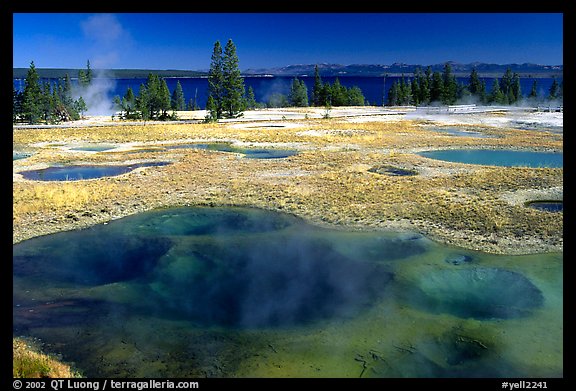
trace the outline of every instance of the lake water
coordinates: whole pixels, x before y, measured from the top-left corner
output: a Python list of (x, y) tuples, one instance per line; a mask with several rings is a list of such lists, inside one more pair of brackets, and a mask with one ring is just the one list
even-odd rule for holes
[[(401, 77), (361, 77), (343, 76), (338, 78), (341, 84), (348, 88), (356, 86), (361, 89), (366, 100), (372, 105), (381, 106), (386, 100), (388, 91), (394, 82), (399, 81)], [(277, 93), (288, 95), (290, 90), (293, 77), (244, 77), (244, 83), (246, 90), (251, 86), (254, 90), (256, 101), (266, 103), (272, 95)], [(166, 82), (171, 94), (175, 90), (177, 82), (180, 81), (187, 103), (196, 96), (197, 103), (201, 108), (205, 108), (208, 84), (207, 78), (165, 78)], [(111, 103), (114, 96), (123, 97), (129, 87), (131, 87), (135, 95), (138, 95), (140, 85), (146, 83), (146, 78), (132, 78), (128, 79), (102, 79), (101, 91)], [(522, 95), (526, 96), (530, 93), (533, 81), (537, 81), (538, 94), (543, 97), (547, 95), (553, 80), (552, 78), (520, 78)], [(305, 82), (310, 100), (314, 83), (314, 76), (298, 77)], [(17, 90), (22, 90), (24, 86), (24, 79), (14, 79), (13, 84)], [(486, 82), (486, 91), (490, 93), (494, 78), (480, 78)], [(322, 82), (333, 84), (337, 77), (322, 77)], [(458, 77), (457, 82), (463, 84), (469, 84), (469, 77)]]
[(449, 149), (447, 150), (437, 150), (420, 152), (419, 155), (430, 158), (446, 161), (473, 164), (514, 167), (530, 167), (537, 168), (541, 167), (556, 168), (563, 168), (563, 153), (547, 152), (538, 152), (507, 150), (466, 149)]
[(438, 244), (420, 235), (408, 233), (357, 232), (319, 228), (290, 215), (249, 208), (196, 208), (158, 209), (84, 229), (33, 238), (13, 246), (13, 335), (39, 337), (52, 352), (61, 353), (64, 360), (74, 362), (89, 377), (563, 377), (563, 253), (516, 256), (491, 255)]

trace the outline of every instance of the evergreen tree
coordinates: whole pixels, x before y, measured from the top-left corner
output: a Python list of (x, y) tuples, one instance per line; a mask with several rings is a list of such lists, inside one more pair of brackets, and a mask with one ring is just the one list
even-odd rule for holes
[(146, 120), (150, 118), (149, 106), (148, 105), (148, 93), (147, 88), (145, 83), (140, 83), (138, 95), (136, 98), (136, 107), (139, 112), (142, 119)]
[(174, 91), (171, 98), (171, 109), (179, 111), (185, 110), (185, 99), (182, 87), (180, 81), (178, 80)]
[(239, 62), (236, 51), (236, 47), (231, 39), (229, 39), (226, 45), (222, 59), (223, 81), (223, 107), (226, 118), (237, 118), (245, 109), (245, 103), (244, 99), (245, 91), (244, 82), (239, 67)]
[(554, 76), (552, 84), (549, 90), (549, 94), (548, 98), (551, 100), (559, 98), (558, 97), (559, 86), (557, 82), (555, 77)]
[(145, 100), (147, 104), (147, 108), (148, 118), (144, 117), (144, 119), (154, 119), (158, 118), (160, 114), (161, 100), (161, 96), (160, 92), (161, 88), (160, 83), (158, 76), (151, 73), (150, 72), (146, 84), (146, 90), (145, 88), (146, 95)]
[(490, 103), (502, 104), (506, 104), (507, 97), (506, 96), (500, 88), (500, 86), (498, 78), (495, 78), (493, 84), (492, 90), (489, 99)]
[(390, 106), (396, 106), (398, 105), (399, 87), (398, 82), (394, 81), (390, 88), (388, 92), (388, 96), (387, 105)]
[(514, 101), (509, 103), (515, 103), (522, 100), (523, 97), (522, 94), (519, 74), (515, 72), (513, 75), (512, 80), (512, 84), (511, 88)]
[(433, 102), (441, 101), (442, 98), (444, 94), (444, 85), (443, 80), (441, 74), (437, 71), (436, 71), (432, 74), (432, 78), (430, 92), (430, 101)]
[(298, 80), (296, 76), (293, 80), (288, 98), (290, 106), (299, 107), (308, 107), (308, 93), (307, 88), (304, 81)]
[(92, 83), (93, 75), (89, 60), (87, 60), (87, 61), (86, 80), (88, 85), (90, 85)]
[(87, 109), (87, 106), (83, 98), (81, 97), (79, 97), (74, 103), (75, 108), (80, 114), (82, 119), (84, 117), (84, 113)]
[(348, 90), (348, 105), (351, 106), (361, 106), (365, 105), (365, 98), (360, 88), (356, 86), (354, 86), (349, 89)]
[(134, 119), (138, 117), (135, 112), (136, 108), (136, 99), (133, 92), (132, 88), (129, 86), (123, 98), (121, 99), (117, 95), (114, 99), (114, 102), (118, 108), (121, 112), (121, 116), (125, 119)]
[(246, 102), (246, 108), (251, 110), (255, 109), (257, 105), (253, 88), (252, 86), (249, 86), (247, 91), (245, 100)]
[(54, 122), (59, 122), (66, 119), (67, 115), (65, 113), (64, 107), (60, 97), (59, 89), (61, 90), (57, 84), (52, 89), (52, 93), (51, 102), (52, 106), (51, 121)]
[[(510, 68), (508, 67), (506, 70), (504, 75), (500, 83), (500, 88), (502, 92), (502, 93), (505, 98), (503, 103), (505, 104), (509, 104), (513, 103), (514, 100), (513, 93), (511, 94), (513, 80), (513, 76)], [(512, 97), (512, 101), (510, 101), (511, 96)]]
[(126, 118), (130, 119), (132, 116), (132, 112), (135, 110), (136, 106), (135, 97), (133, 91), (131, 87), (128, 87), (128, 88), (122, 100), (122, 105), (124, 110), (126, 114)]
[(78, 74), (78, 80), (80, 87), (85, 88), (89, 86), (91, 84), (93, 76), (92, 71), (90, 66), (90, 62), (88, 59), (86, 70), (79, 69)]
[(399, 96), (398, 100), (400, 105), (409, 105), (412, 101), (412, 96), (411, 87), (410, 83), (406, 81), (404, 75), (402, 75), (399, 88)]
[(477, 96), (479, 96), (481, 87), (481, 82), (479, 78), (478, 73), (475, 67), (474, 67), (471, 72), (469, 80), (469, 91), (472, 95)]
[(40, 85), (40, 80), (33, 61), (32, 61), (25, 80), (25, 85), (22, 97), (22, 116), (25, 121), (31, 124), (37, 123), (40, 119), (42, 114), (42, 109), (40, 104), (42, 93)]
[(419, 83), (418, 82), (418, 76), (417, 76), (412, 79), (411, 84), (411, 88), (412, 104), (418, 106), (420, 103), (420, 96), (421, 96)]
[(216, 122), (218, 118), (218, 111), (217, 107), (216, 102), (212, 95), (209, 95), (207, 100), (206, 109), (207, 113), (205, 117), (205, 122)]
[(420, 83), (420, 99), (421, 104), (427, 105), (430, 103), (431, 99), (430, 95), (431, 77), (432, 71), (431, 73), (431, 68), (432, 67), (428, 66), (423, 76), (421, 76)]
[(323, 84), (321, 78), (319, 74), (318, 66), (316, 64), (315, 67), (315, 76), (312, 94), (312, 102), (313, 106), (321, 106), (325, 104), (322, 101)]
[(441, 100), (443, 104), (451, 105), (455, 103), (457, 99), (457, 94), (458, 88), (457, 83), (455, 77), (452, 73), (450, 63), (445, 63), (442, 76), (443, 84), (443, 89), (441, 95)]
[(536, 99), (538, 95), (537, 90), (537, 82), (538, 81), (534, 80), (533, 81), (530, 94), (529, 93), (528, 98), (534, 100)]
[(338, 77), (337, 77), (331, 87), (331, 106), (343, 106), (347, 105), (348, 101), (347, 96), (347, 91), (345, 87), (341, 85)]
[(486, 88), (486, 84), (484, 80), (482, 80), (480, 85), (480, 89), (478, 95), (481, 103), (484, 104), (487, 102)]
[(330, 83), (323, 83), (322, 88), (320, 95), (320, 104), (325, 107), (332, 106), (332, 89)]
[(171, 108), (171, 98), (169, 89), (165, 80), (159, 78), (160, 85), (159, 92), (159, 109), (161, 113), (159, 117), (162, 119), (167, 119), (168, 117), (167, 111)]
[(208, 77), (208, 99), (211, 98), (210, 109), (207, 101), (206, 109), (208, 110), (210, 116), (210, 120), (216, 121), (220, 118), (222, 118), (224, 93), (224, 78), (223, 67), (222, 48), (220, 42), (216, 41), (214, 45)]

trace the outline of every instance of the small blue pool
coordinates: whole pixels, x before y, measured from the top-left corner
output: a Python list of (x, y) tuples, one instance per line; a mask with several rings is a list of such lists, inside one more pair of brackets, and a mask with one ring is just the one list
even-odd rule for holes
[(30, 153), (20, 152), (13, 151), (13, 161), (16, 160), (18, 160), (30, 157), (31, 155)]
[(121, 175), (140, 167), (161, 166), (169, 164), (168, 162), (150, 162), (127, 165), (78, 165), (51, 167), (44, 169), (24, 171), (19, 173), (26, 179), (32, 180), (53, 181), (63, 181), (82, 180)]
[(552, 168), (563, 168), (563, 152), (536, 152), (528, 151), (506, 150), (468, 149), (450, 149), (448, 150), (442, 150), (426, 151), (418, 153), (420, 156), (445, 161), (472, 164), (513, 167)]

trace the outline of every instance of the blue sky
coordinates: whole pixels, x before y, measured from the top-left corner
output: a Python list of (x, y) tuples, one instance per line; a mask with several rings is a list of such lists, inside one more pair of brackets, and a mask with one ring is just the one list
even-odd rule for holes
[(563, 15), (559, 13), (268, 13), (188, 13), (184, 14), (150, 13), (79, 14), (75, 13), (13, 13), (13, 67), (28, 67), (32, 60), (38, 68), (83, 68), (89, 59), (93, 68), (175, 69), (201, 70), (209, 68), (214, 41), (218, 40), (224, 45), (231, 38), (236, 46), (241, 69), (283, 66), (293, 64), (334, 63), (343, 64), (391, 64), (397, 62), (426, 65), (454, 61), (461, 63), (482, 62), (502, 64), (527, 62), (550, 65), (563, 65)]

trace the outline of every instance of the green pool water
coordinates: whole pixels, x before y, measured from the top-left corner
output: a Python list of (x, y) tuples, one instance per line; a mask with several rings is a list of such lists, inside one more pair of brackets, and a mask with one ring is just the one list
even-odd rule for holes
[(82, 230), (70, 231), (32, 239), (13, 245), (13, 334), (40, 338), (51, 352), (62, 354), (63, 360), (73, 362), (87, 377), (538, 377), (563, 377), (563, 253), (516, 256), (492, 255), (441, 245), (417, 234), (372, 231), (362, 232), (319, 228), (293, 216), (258, 209), (197, 207), (164, 209), (146, 212)]

